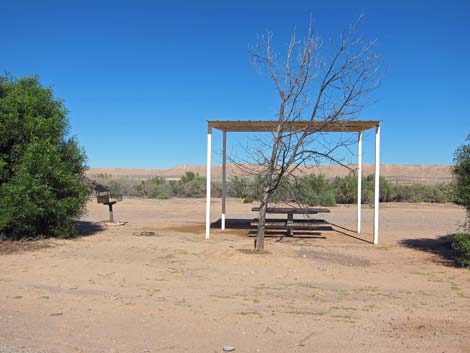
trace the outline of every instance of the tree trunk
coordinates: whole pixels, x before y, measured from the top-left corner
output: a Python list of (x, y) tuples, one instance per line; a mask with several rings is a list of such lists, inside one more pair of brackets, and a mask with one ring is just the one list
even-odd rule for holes
[(270, 185), (266, 185), (263, 191), (263, 195), (260, 204), (257, 233), (256, 237), (255, 250), (257, 251), (264, 250), (264, 237), (265, 233), (266, 213), (269, 201), (269, 196)]
[[(266, 175), (265, 185), (262, 196), (260, 204), (258, 227), (257, 231), (255, 247), (256, 251), (264, 250), (264, 239), (265, 231), (266, 213), (270, 197), (273, 191), (272, 187), (273, 185), (273, 176), (275, 168), (279, 146), (279, 142), (281, 139), (281, 127), (282, 120), (277, 127), (276, 133), (273, 144), (272, 152), (267, 171)], [(281, 111), (281, 117), (282, 115), (282, 109)]]

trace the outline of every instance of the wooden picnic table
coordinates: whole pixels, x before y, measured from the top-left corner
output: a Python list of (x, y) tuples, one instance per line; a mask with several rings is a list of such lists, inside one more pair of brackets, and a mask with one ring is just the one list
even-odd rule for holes
[[(294, 222), (294, 214), (311, 214), (326, 213), (330, 213), (330, 210), (328, 208), (296, 207), (267, 207), (267, 214), (286, 214), (287, 218), (285, 222), (283, 221), (271, 222), (267, 222), (266, 226), (270, 228), (282, 228), (287, 230), (287, 235), (292, 237), (294, 228), (301, 229), (309, 228), (312, 226), (311, 223), (305, 223), (307, 222), (300, 223)], [(254, 212), (259, 212), (260, 208), (258, 207), (253, 207), (252, 210)], [(255, 219), (252, 223), (252, 225), (258, 225)]]

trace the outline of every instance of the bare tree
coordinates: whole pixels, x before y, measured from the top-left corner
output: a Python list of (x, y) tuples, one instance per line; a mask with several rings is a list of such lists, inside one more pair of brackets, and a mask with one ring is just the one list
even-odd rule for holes
[[(358, 27), (361, 17), (346, 31), (341, 33), (337, 43), (330, 42), (325, 45), (310, 24), (305, 38), (298, 40), (294, 33), (291, 37), (285, 56), (281, 57), (273, 48), (272, 34), (269, 32), (259, 38), (256, 47), (250, 52), (253, 63), (257, 69), (271, 80), (280, 99), (277, 115), (277, 125), (268, 142), (264, 142), (252, 155), (256, 160), (257, 167), (254, 173), (263, 175), (264, 181), (263, 192), (260, 201), (259, 219), (255, 246), (256, 250), (264, 250), (264, 238), (267, 209), (273, 194), (287, 177), (291, 176), (302, 165), (310, 165), (321, 160), (342, 164), (341, 160), (336, 157), (339, 149), (348, 145), (348, 141), (344, 138), (329, 140), (323, 137), (322, 132), (342, 120), (351, 120), (357, 117), (367, 103), (364, 99), (378, 84), (378, 61), (373, 49), (376, 41), (367, 41), (358, 35)], [(293, 128), (295, 121), (307, 121), (301, 128)]]

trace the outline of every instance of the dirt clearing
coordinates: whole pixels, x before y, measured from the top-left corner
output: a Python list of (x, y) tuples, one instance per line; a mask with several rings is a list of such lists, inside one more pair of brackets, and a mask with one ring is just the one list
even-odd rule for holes
[[(449, 205), (386, 204), (382, 206), (380, 245), (374, 246), (364, 240), (372, 239), (372, 209), (364, 208), (365, 232), (358, 240), (354, 232), (356, 211), (354, 207), (334, 207), (329, 215), (322, 217), (333, 225), (333, 230), (321, 231), (321, 237), (280, 238), (276, 236), (268, 237), (266, 245), (267, 253), (255, 256), (249, 252), (254, 242), (243, 227), (229, 229), (224, 232), (214, 228), (210, 241), (204, 240), (204, 200), (194, 199), (151, 200), (145, 199), (126, 199), (115, 206), (115, 218), (128, 224), (112, 227), (99, 222), (107, 219), (107, 208), (92, 202), (82, 224), (83, 237), (72, 240), (49, 240), (47, 247), (0, 255), (0, 352), (221, 352), (224, 345), (233, 345), (239, 353), (266, 352), (274, 353), (297, 352), (470, 352), (470, 271), (453, 267), (449, 261), (449, 244), (445, 236), (454, 230), (465, 214), (460, 208)], [(247, 220), (253, 217), (251, 206), (232, 199), (227, 204), (228, 219)], [(221, 200), (214, 200), (212, 220), (217, 221), (216, 209)]]

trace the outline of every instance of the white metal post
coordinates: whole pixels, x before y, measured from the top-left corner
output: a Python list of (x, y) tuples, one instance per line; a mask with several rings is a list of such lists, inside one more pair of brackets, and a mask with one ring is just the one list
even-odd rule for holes
[(358, 185), (357, 190), (358, 191), (357, 198), (357, 234), (361, 233), (361, 224), (362, 202), (362, 131), (358, 131), (358, 158), (357, 177), (357, 181)]
[(374, 205), (374, 244), (378, 244), (379, 234), (379, 197), (380, 189), (379, 191), (380, 169), (380, 124), (376, 128), (375, 151), (375, 190), (374, 194), (375, 198)]
[(221, 225), (221, 229), (225, 231), (225, 222), (226, 200), (226, 131), (223, 131), (223, 151), (222, 172), (222, 206)]
[(212, 144), (212, 127), (208, 126), (207, 145), (207, 167), (206, 178), (207, 182), (206, 187), (206, 233), (205, 238), (209, 240), (210, 234), (211, 209), (211, 160), (212, 150), (211, 152)]

